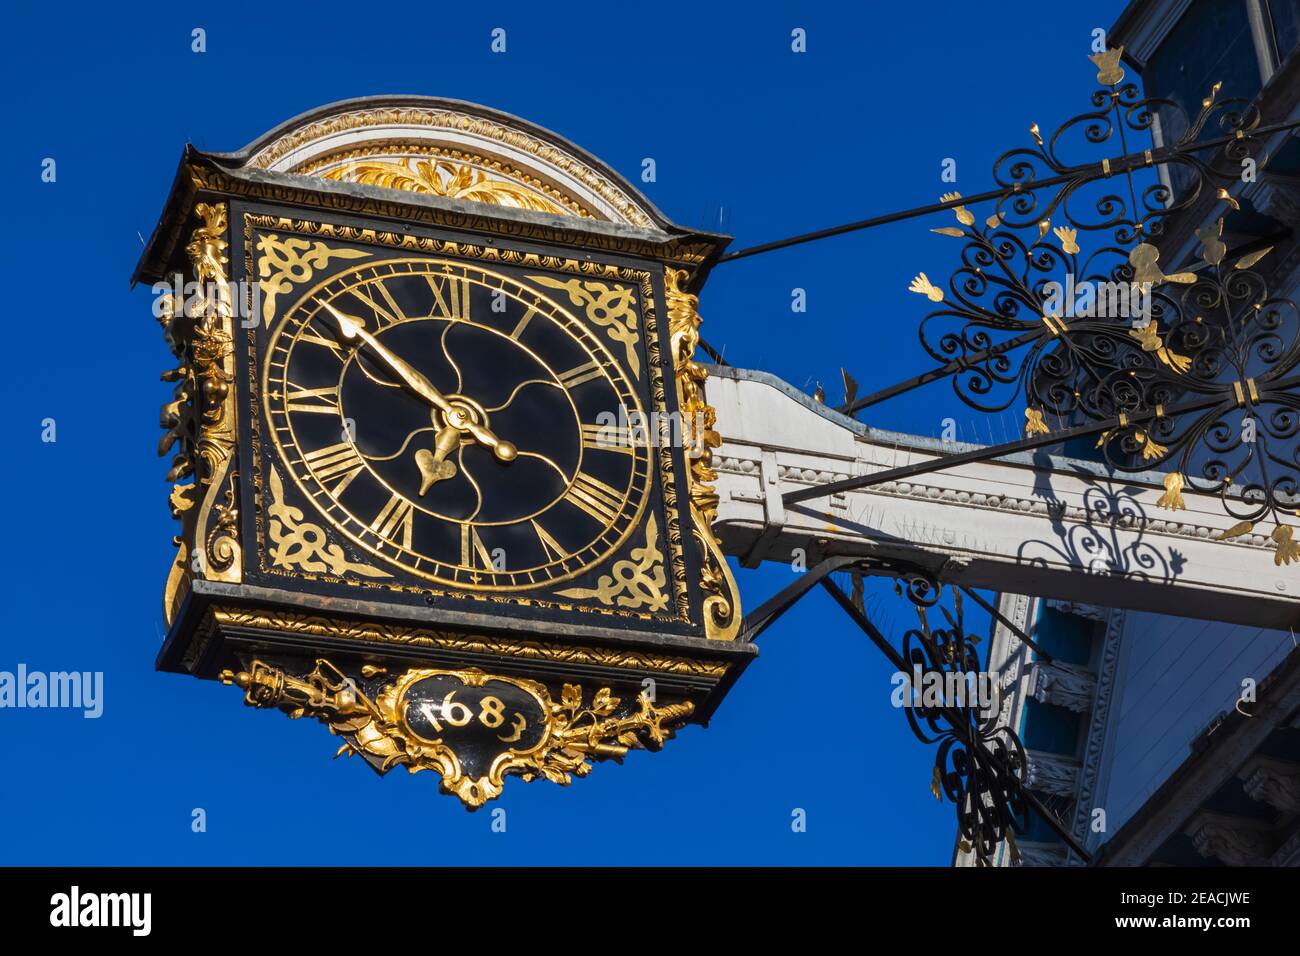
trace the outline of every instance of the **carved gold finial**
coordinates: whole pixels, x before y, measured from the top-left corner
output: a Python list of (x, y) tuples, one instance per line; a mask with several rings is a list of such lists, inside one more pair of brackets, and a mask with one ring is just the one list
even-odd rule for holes
[(1042, 410), (1029, 407), (1024, 410), (1025, 421), (1025, 434), (1027, 438), (1037, 434), (1049, 434), (1050, 430), (1044, 422)]
[(943, 290), (933, 285), (924, 272), (920, 272), (911, 282), (908, 288), (912, 292), (925, 295), (932, 302), (942, 302), (944, 298)]
[(1293, 541), (1293, 530), (1290, 526), (1280, 525), (1271, 533), (1271, 539), (1276, 543), (1275, 565), (1286, 565), (1300, 559), (1300, 543)]
[(1145, 352), (1154, 352), (1159, 361), (1176, 371), (1181, 372), (1187, 371), (1191, 365), (1191, 358), (1172, 351), (1167, 347), (1158, 334), (1158, 320), (1152, 319), (1146, 325), (1134, 327), (1128, 330), (1128, 335), (1138, 341)]
[(1230, 194), (1226, 188), (1220, 187), (1216, 192), (1216, 198), (1226, 203), (1234, 210), (1240, 210), (1241, 206), (1238, 200)]
[(1182, 497), (1182, 490), (1184, 486), (1184, 481), (1181, 473), (1175, 472), (1165, 476), (1164, 483), (1165, 492), (1156, 502), (1157, 507), (1174, 511), (1187, 509)]
[[(969, 226), (973, 225), (975, 221), (975, 216), (963, 205), (958, 205), (952, 209), (958, 221), (964, 225)], [(941, 195), (940, 201), (945, 203), (952, 202), (961, 198), (961, 193), (953, 191)]]
[(1077, 242), (1077, 230), (1069, 227), (1059, 226), (1052, 231), (1061, 243), (1063, 252), (1070, 255), (1079, 254), (1080, 248)]
[(1093, 54), (1087, 58), (1098, 67), (1097, 80), (1102, 86), (1115, 86), (1124, 80), (1125, 72), (1121, 65), (1123, 46), (1112, 49), (1107, 49), (1101, 53)]
[(1158, 248), (1148, 243), (1141, 243), (1133, 247), (1129, 254), (1129, 261), (1133, 269), (1133, 282), (1140, 285), (1147, 283), (1157, 285), (1169, 282), (1184, 284), (1194, 283), (1197, 279), (1196, 273), (1184, 272), (1167, 275), (1163, 273), (1158, 264), (1160, 254)]
[(1254, 522), (1248, 520), (1244, 520), (1234, 525), (1220, 533), (1217, 540), (1229, 540), (1251, 532), (1254, 528)]

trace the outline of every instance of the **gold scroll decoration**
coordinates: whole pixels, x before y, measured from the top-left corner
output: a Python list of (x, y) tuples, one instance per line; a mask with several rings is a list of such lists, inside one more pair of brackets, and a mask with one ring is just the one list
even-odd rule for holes
[[(569, 785), (573, 776), (587, 776), (595, 759), (622, 759), (630, 749), (659, 749), (695, 708), (691, 701), (656, 706), (644, 691), (631, 703), (614, 696), (608, 688), (599, 688), (588, 699), (580, 685), (564, 684), (559, 701), (553, 700), (545, 686), (535, 681), (490, 674), (475, 668), (456, 670), (416, 668), (391, 677), (381, 668), (366, 664), (360, 676), (368, 682), (380, 677), (378, 689), (370, 694), (328, 660), (318, 659), (311, 673), (302, 678), (256, 659), (250, 662), (247, 670), (222, 672), (221, 681), (244, 689), (246, 705), (262, 708), (277, 707), (293, 718), (313, 717), (345, 740), (335, 755), (364, 755), (382, 773), (401, 765), (411, 773), (430, 770), (440, 775), (442, 791), (456, 795), (471, 811), (500, 795), (508, 774)], [(466, 692), (464, 700), (429, 701), (439, 713), (427, 715), (443, 731), (431, 737), (412, 726), (410, 692), (417, 683), (436, 677), (452, 678)], [(492, 729), (498, 742), (485, 773), (469, 774), (447, 727), (463, 727), (475, 720)], [(492, 683), (516, 688), (538, 725), (529, 728), (521, 712), (512, 713), (502, 702), (472, 693)]]
[[(166, 431), (157, 448), (160, 455), (174, 452), (167, 479), (174, 484), (168, 500), (173, 516), (181, 522), (181, 532), (173, 539), (178, 548), (164, 589), (163, 616), (170, 626), (193, 576), (236, 583), (243, 579), (238, 540), (237, 474), (232, 461), (236, 442), (232, 302), (228, 276), (227, 205), (200, 203), (194, 209), (199, 222), (185, 248), (200, 292), (184, 305), (169, 294), (158, 303), (157, 315), (170, 349), (182, 364), (162, 375), (164, 381), (176, 382), (171, 401), (162, 406), (159, 425)], [(192, 483), (181, 483), (192, 475)]]
[(701, 555), (701, 584), (705, 593), (704, 608), (706, 636), (711, 639), (734, 640), (740, 628), (741, 614), (738, 590), (731, 571), (712, 526), (717, 514), (718, 496), (711, 483), (718, 478), (712, 466), (712, 450), (722, 442), (716, 428), (716, 411), (705, 401), (702, 388), (708, 372), (692, 358), (699, 341), (698, 297), (683, 290), (687, 279), (687, 270), (668, 268), (665, 273), (665, 287), (669, 320), (670, 345), (673, 356), (682, 429), (688, 460), (689, 496), (694, 535)]
[(228, 278), (227, 205), (199, 203), (194, 210), (201, 221), (186, 248), (202, 297), (201, 312), (195, 319), (191, 345), (191, 356), (202, 404), (197, 445), (198, 477), (205, 490), (196, 519), (193, 549), (203, 554), (195, 569), (209, 580), (238, 583), (242, 577), (237, 528), (238, 487), (233, 461), (236, 436), (232, 298)]

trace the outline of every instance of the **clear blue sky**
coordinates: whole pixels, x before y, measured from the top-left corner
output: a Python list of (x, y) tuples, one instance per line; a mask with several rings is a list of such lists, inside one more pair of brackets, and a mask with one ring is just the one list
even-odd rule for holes
[[(298, 112), (341, 98), (378, 93), (427, 93), (482, 102), (560, 132), (636, 180), (644, 157), (655, 158), (659, 179), (645, 191), (675, 221), (731, 232), (741, 246), (938, 199), (942, 159), (958, 160), (958, 190), (983, 190), (994, 157), (1085, 108), (1096, 72), (1086, 60), (1093, 27), (1110, 27), (1123, 2), (744, 4), (733, 14), (698, 4), (372, 6), (325, 1), (315, 4), (7, 4), (0, 29), (5, 191), (0, 250), (8, 306), (5, 374), (0, 377), (1, 499), (6, 505), (0, 669), (104, 671), (107, 691), (101, 720), (66, 711), (0, 710), (5, 753), (0, 768), (0, 864), (521, 864), (947, 864), (952, 848), (952, 807), (929, 796), (932, 750), (917, 743), (889, 701), (889, 667), (822, 594), (814, 594), (761, 639), (762, 652), (706, 730), (691, 727), (659, 754), (634, 753), (623, 766), (603, 765), (569, 788), (511, 780), (498, 804), (507, 810), (507, 833), (492, 834), (488, 813), (467, 814), (430, 774), (376, 776), (358, 761), (330, 761), (337, 742), (320, 725), (243, 707), (238, 690), (152, 670), (161, 637), (160, 593), (172, 551), (164, 462), (154, 456), (158, 407), (170, 394), (157, 375), (171, 365), (144, 288), (128, 291), (128, 278), (160, 210), (184, 142), (230, 151)], [(836, 400), (841, 363), (869, 390), (924, 369), (914, 330), (927, 302), (905, 290), (917, 270), (946, 275), (956, 249), (921, 220), (719, 267), (702, 296), (705, 335), (736, 365), (767, 369), (804, 388), (819, 379)], [(943, 386), (876, 412), (869, 423), (934, 436), (956, 402)], [(783, 566), (740, 574), (750, 608), (791, 577)], [(808, 313), (790, 314), (791, 288), (807, 289)], [(507, 29), (508, 53), (489, 52), (492, 28)], [(808, 53), (790, 52), (792, 28), (807, 29)], [(192, 28), (207, 29), (207, 53), (190, 52)], [(41, 160), (57, 159), (57, 183), (41, 183)], [(791, 833), (792, 809), (807, 810), (808, 832)], [(194, 807), (207, 810), (207, 833), (190, 832)], [(57, 420), (57, 443), (41, 442), (42, 419)], [(909, 610), (890, 602), (894, 624), (905, 626)]]

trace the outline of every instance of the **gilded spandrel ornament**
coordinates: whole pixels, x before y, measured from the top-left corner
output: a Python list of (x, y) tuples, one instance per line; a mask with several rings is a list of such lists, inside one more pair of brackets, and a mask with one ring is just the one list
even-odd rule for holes
[(325, 267), (332, 259), (359, 259), (372, 255), (367, 251), (349, 248), (333, 248), (321, 242), (295, 237), (283, 238), (275, 234), (260, 236), (257, 244), (259, 289), (261, 295), (264, 325), (269, 326), (276, 311), (276, 303), (279, 296), (291, 292), (297, 284), (310, 281), (316, 270)]
[(318, 524), (306, 520), (303, 510), (288, 503), (285, 496), (283, 481), (273, 467), (269, 472), (271, 500), (266, 512), (270, 520), (269, 535), (273, 545), (269, 555), (273, 565), (282, 568), (296, 568), (310, 573), (329, 574), (341, 577), (349, 574), (372, 578), (387, 578), (392, 576), (387, 572), (374, 566), (349, 560), (339, 545), (331, 543), (325, 530)]
[(654, 611), (667, 607), (668, 597), (664, 591), (666, 579), (663, 563), (663, 555), (658, 546), (658, 525), (653, 511), (646, 520), (643, 546), (632, 550), (629, 559), (617, 561), (609, 574), (601, 575), (593, 588), (574, 587), (556, 591), (562, 596), (584, 600), (595, 600), (607, 606), (615, 605), (635, 609), (645, 608)]
[(605, 331), (609, 338), (621, 345), (628, 366), (635, 377), (640, 377), (640, 363), (637, 353), (639, 335), (633, 288), (577, 279), (561, 280), (545, 275), (532, 275), (530, 279), (548, 287), (564, 291), (570, 303), (583, 309), (587, 318)]

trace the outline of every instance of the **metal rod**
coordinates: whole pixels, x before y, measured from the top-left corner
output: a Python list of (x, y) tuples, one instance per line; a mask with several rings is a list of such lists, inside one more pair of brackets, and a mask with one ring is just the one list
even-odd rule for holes
[[(969, 739), (969, 728), (964, 719), (950, 708), (944, 707), (938, 709), (965, 746), (972, 750), (976, 747), (983, 751), (989, 762), (1003, 773), (1004, 777), (1012, 782), (1025, 800), (1060, 838), (1085, 861), (1091, 861), (1091, 856), (1072, 834), (1040, 800), (1000, 763), (981, 741)], [(859, 627), (900, 671), (908, 672), (907, 662), (875, 627), (870, 620), (855, 607), (849, 597), (829, 577), (820, 581), (823, 587)]]
[(847, 556), (835, 556), (823, 560), (810, 569), (799, 575), (798, 579), (778, 592), (743, 618), (738, 640), (742, 643), (752, 642), (829, 573), (861, 561), (861, 557)]
[(840, 413), (851, 416), (862, 409), (929, 383), (949, 376), (985, 360), (1034, 341), (1049, 333), (1045, 326), (1025, 333), (1018, 337), (965, 358), (951, 361), (938, 369), (934, 369), (861, 398), (835, 409)]
[(987, 601), (975, 591), (963, 585), (958, 585), (959, 589), (978, 604), (996, 620), (1011, 631), (1023, 642), (1033, 649), (1044, 662), (1051, 663), (1054, 659), (1050, 653), (1046, 651), (1022, 629), (1016, 625), (998, 611), (994, 605)]
[[(1001, 445), (994, 445), (946, 456), (939, 456), (928, 461), (785, 493), (781, 498), (786, 506), (800, 502), (891, 481), (900, 480), (964, 464), (982, 461), (1062, 443), (1070, 439), (1089, 436), (1123, 425), (1141, 424), (1158, 416), (1155, 409), (1125, 415), (1124, 423), (1115, 417)], [(1165, 409), (1164, 418), (1199, 411), (1223, 404), (1228, 400), (1221, 394), (1178, 404)], [(1266, 384), (1271, 392), (1283, 392), (1300, 386), (1300, 376)]]
[[(1234, 133), (1213, 139), (1178, 147), (1163, 147), (1151, 151), (1152, 160), (1148, 163), (1145, 152), (1129, 154), (1109, 161), (1109, 173), (1105, 172), (1104, 161), (1072, 167), (1057, 176), (1021, 184), (1019, 189), (1005, 187), (953, 200), (916, 207), (741, 249), (724, 255), (717, 260), (717, 265), (796, 245), (918, 217), (964, 205), (971, 205), (1015, 193), (1033, 192), (1047, 187), (1064, 184), (1079, 178), (1081, 174), (1091, 173), (1095, 179), (1127, 172), (1149, 165), (1158, 165), (1176, 156), (1217, 147), (1240, 138)], [(1300, 127), (1300, 120), (1242, 131), (1241, 139), (1254, 140), (1270, 134)]]
[(709, 344), (706, 340), (701, 337), (698, 341), (699, 346), (714, 363), (720, 366), (728, 366), (728, 364), (723, 356)]

